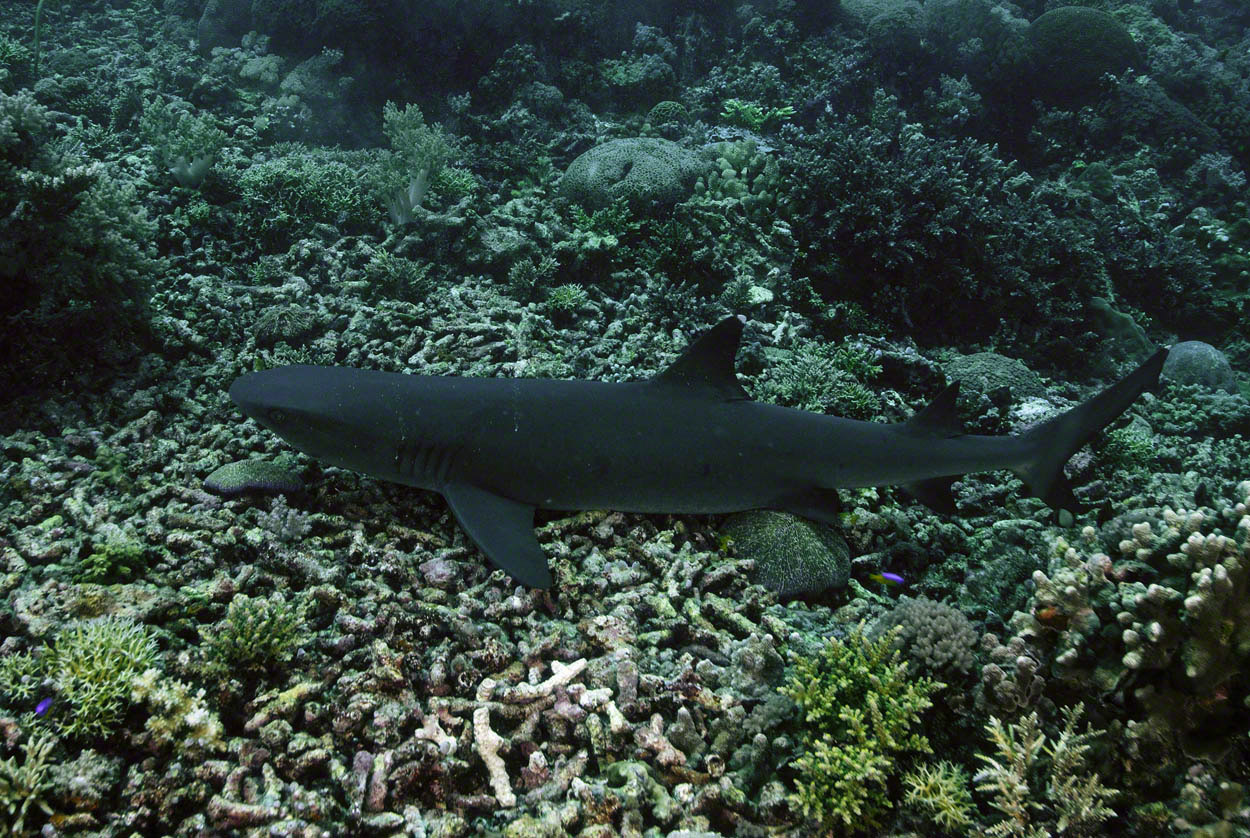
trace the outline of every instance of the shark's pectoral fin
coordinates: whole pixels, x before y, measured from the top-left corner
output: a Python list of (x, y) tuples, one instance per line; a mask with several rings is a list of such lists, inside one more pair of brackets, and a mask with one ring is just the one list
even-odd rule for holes
[(835, 527), (840, 527), (839, 514), (841, 507), (840, 498), (836, 490), (824, 488), (810, 488), (789, 493), (777, 499), (772, 506), (786, 512)]
[(533, 524), (535, 507), (506, 498), (476, 486), (463, 483), (453, 483), (443, 488), (442, 492), (461, 527), (478, 547), (494, 563), (524, 585), (540, 588), (549, 588), (553, 581), (547, 563), (547, 559), (536, 539)]

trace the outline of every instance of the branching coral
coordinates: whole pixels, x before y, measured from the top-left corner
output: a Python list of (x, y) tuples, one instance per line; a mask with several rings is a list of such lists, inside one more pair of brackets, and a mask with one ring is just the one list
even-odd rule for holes
[(1010, 620), (1018, 638), (1037, 658), (1050, 661), (1052, 673), (1074, 692), (1118, 692), (1129, 713), (1130, 745), (1162, 743), (1165, 757), (1175, 757), (1177, 747), (1191, 756), (1220, 756), (1246, 727), (1238, 712), (1248, 697), (1247, 676), (1250, 665), (1250, 480), (1237, 486), (1238, 503), (1217, 503), (1217, 509), (1164, 510), (1157, 520), (1142, 520), (1140, 515), (1108, 523), (1101, 534), (1087, 527), (1083, 537), (1091, 546), (1101, 537), (1117, 545), (1118, 560), (1096, 550), (1085, 554), (1062, 542), (1048, 573), (1034, 573), (1036, 590), (1028, 612), (1019, 612)]
[[(985, 728), (998, 753), (998, 758), (977, 755), (987, 766), (973, 778), (978, 790), (993, 795), (992, 806), (1006, 816), (985, 833), (990, 836), (1010, 836), (1014, 838), (1045, 838), (1053, 833), (1090, 834), (1091, 830), (1116, 813), (1106, 805), (1118, 792), (1104, 786), (1097, 774), (1085, 772), (1085, 756), (1096, 733), (1088, 727), (1080, 733), (1076, 727), (1084, 705), (1075, 705), (1064, 710), (1064, 728), (1049, 747), (1035, 711), (1016, 724), (1005, 725), (993, 716)], [(1036, 775), (1042, 754), (1049, 760), (1044, 789), (1030, 787), (1030, 778)]]
[(289, 659), (304, 634), (304, 612), (302, 606), (288, 602), (281, 593), (267, 598), (238, 595), (232, 599), (223, 621), (211, 629), (202, 629), (207, 671), (220, 674), (242, 671), (255, 674)]
[(62, 727), (67, 735), (82, 737), (108, 736), (116, 727), (131, 699), (132, 683), (136, 677), (156, 665), (156, 644), (148, 628), (121, 617), (105, 617), (71, 625), (60, 632), (48, 649), (44, 665), (67, 707)]
[(35, 807), (50, 815), (52, 810), (42, 797), (49, 787), (49, 755), (56, 740), (51, 736), (35, 734), (23, 744), (24, 760), (19, 766), (13, 758), (0, 761), (0, 826), (4, 826), (6, 835), (19, 836), (31, 834), (27, 829), (26, 818)]
[(962, 769), (949, 761), (941, 761), (933, 765), (923, 764), (903, 775), (902, 779), (905, 790), (904, 802), (919, 808), (941, 829), (953, 832), (972, 825), (971, 815), (974, 809), (968, 786), (968, 777)]
[(871, 642), (864, 637), (862, 623), (844, 641), (833, 639), (817, 657), (798, 659), (794, 673), (780, 691), (798, 703), (802, 722), (803, 752), (795, 762), (797, 793), (790, 799), (804, 814), (828, 827), (854, 832), (876, 825), (891, 806), (886, 787), (896, 768), (896, 758), (909, 751), (930, 752), (927, 737), (913, 731), (921, 715), (932, 703), (929, 696), (943, 685), (926, 678), (909, 678), (907, 665), (893, 647), (898, 628)]

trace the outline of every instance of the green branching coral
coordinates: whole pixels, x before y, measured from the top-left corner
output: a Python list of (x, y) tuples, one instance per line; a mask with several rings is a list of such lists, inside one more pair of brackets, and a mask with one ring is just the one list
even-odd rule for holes
[(1116, 813), (1107, 804), (1118, 792), (1103, 785), (1097, 774), (1085, 772), (1085, 756), (1096, 733), (1088, 726), (1082, 733), (1076, 730), (1084, 706), (1080, 704), (1064, 709), (1064, 728), (1048, 746), (1036, 712), (1024, 717), (1019, 723), (1006, 725), (994, 716), (986, 726), (987, 733), (997, 752), (997, 757), (977, 755), (987, 766), (974, 777), (977, 790), (992, 795), (992, 806), (1006, 817), (986, 830), (986, 835), (1016, 838), (1046, 838), (1052, 834), (1092, 834), (1093, 829)]
[(49, 756), (56, 739), (48, 734), (33, 734), (23, 745), (24, 761), (19, 765), (14, 758), (0, 760), (0, 827), (4, 827), (4, 834), (16, 837), (35, 834), (28, 829), (26, 820), (34, 807), (49, 815), (53, 812), (43, 797), (49, 786)]
[(890, 779), (898, 772), (897, 759), (906, 752), (931, 752), (927, 738), (913, 730), (921, 714), (932, 705), (929, 696), (943, 685), (926, 678), (908, 678), (907, 665), (892, 647), (896, 632), (889, 632), (873, 642), (865, 639), (862, 623), (844, 640), (832, 639), (816, 657), (798, 659), (793, 673), (780, 691), (799, 704), (803, 752), (794, 763), (797, 790), (790, 802), (807, 817), (819, 822), (824, 828), (853, 833), (879, 825), (883, 813), (892, 806), (887, 787)]
[(210, 629), (201, 629), (207, 672), (220, 675), (235, 673), (258, 674), (270, 667), (287, 662), (304, 635), (304, 610), (298, 605), (289, 603), (281, 593), (266, 598), (237, 595), (231, 601), (224, 620)]
[(147, 566), (148, 562), (146, 546), (137, 540), (118, 534), (94, 545), (90, 553), (79, 561), (74, 574), (79, 581), (96, 583), (123, 582), (136, 578)]
[(163, 266), (154, 256), (155, 224), (148, 220), (125, 173), (114, 165), (85, 158), (82, 147), (62, 138), (51, 113), (27, 89), (11, 96), (0, 92), (0, 284), (4, 289), (0, 312), (7, 325), (0, 333), (0, 389), (10, 396), (64, 380), (71, 370), (117, 360), (109, 340), (139, 327), (152, 275)]
[(121, 617), (108, 616), (73, 624), (62, 630), (48, 647), (43, 666), (52, 679), (65, 707), (61, 728), (67, 735), (82, 738), (107, 736), (115, 729), (131, 700), (132, 681), (140, 674), (156, 665), (156, 642), (146, 627)]
[(792, 106), (772, 107), (764, 107), (757, 103), (734, 98), (725, 100), (720, 118), (728, 124), (740, 126), (752, 131), (761, 131), (775, 129), (796, 113)]
[(960, 767), (948, 761), (941, 761), (935, 764), (923, 764), (903, 775), (902, 780), (905, 789), (904, 802), (923, 812), (928, 819), (945, 831), (957, 832), (971, 825), (974, 808), (968, 785), (968, 776)]
[(284, 247), (300, 236), (307, 235), (318, 225), (326, 225), (341, 232), (354, 232), (366, 229), (375, 217), (375, 208), (362, 191), (360, 175), (356, 168), (332, 152), (314, 152), (292, 148), (292, 154), (253, 164), (241, 174), (238, 185), (242, 198), (244, 226), (265, 245), (276, 249)]
[(849, 418), (870, 419), (879, 407), (877, 396), (863, 383), (879, 373), (881, 368), (873, 363), (868, 350), (852, 344), (838, 346), (799, 338), (791, 350), (766, 350), (769, 362), (760, 379), (754, 383), (756, 399), (810, 411), (831, 413)]
[(145, 102), (138, 126), (140, 135), (152, 148), (156, 163), (169, 172), (181, 187), (192, 188), (199, 187), (228, 140), (227, 134), (219, 128), (211, 115), (181, 109), (161, 98), (155, 98)]
[(763, 224), (785, 199), (786, 185), (777, 156), (760, 152), (753, 141), (718, 143), (713, 149), (715, 167), (695, 182), (695, 196), (711, 201), (733, 201), (739, 203), (749, 216)]

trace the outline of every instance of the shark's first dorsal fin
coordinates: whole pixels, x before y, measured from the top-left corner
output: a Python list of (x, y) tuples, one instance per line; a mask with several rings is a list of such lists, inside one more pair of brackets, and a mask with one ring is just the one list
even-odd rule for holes
[(735, 369), (735, 360), (745, 320), (740, 314), (728, 317), (693, 341), (681, 356), (667, 368), (652, 379), (656, 383), (679, 387), (690, 390), (708, 390), (728, 400), (750, 398), (736, 378)]
[(964, 430), (956, 410), (956, 401), (959, 390), (959, 382), (954, 382), (945, 388), (925, 407), (915, 414), (903, 424), (903, 428), (914, 435), (936, 438), (947, 438), (962, 435)]

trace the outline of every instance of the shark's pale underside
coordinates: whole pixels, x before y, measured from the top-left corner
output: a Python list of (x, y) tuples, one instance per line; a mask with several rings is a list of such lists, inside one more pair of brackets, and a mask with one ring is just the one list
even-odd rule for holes
[(524, 584), (546, 588), (553, 581), (533, 528), (534, 509), (606, 509), (650, 513), (722, 513), (757, 508), (775, 508), (836, 524), (837, 488), (903, 484), (936, 508), (950, 506), (949, 483), (960, 474), (1000, 469), (1014, 470), (1030, 491), (1055, 507), (1071, 509), (1076, 505), (1062, 468), (1072, 454), (1156, 382), (1167, 351), (1162, 349), (1132, 373), (1077, 407), (1013, 436), (964, 435), (955, 412), (956, 385), (951, 385), (911, 419), (894, 425), (864, 422), (754, 402), (735, 376), (735, 359), (744, 319), (730, 316), (693, 342), (679, 359), (654, 378), (628, 383), (512, 378), (434, 377), (336, 367), (296, 365), (247, 374), (234, 381), (229, 394), (243, 412), (306, 454), (334, 465), (443, 494), (464, 531), (491, 560)]

